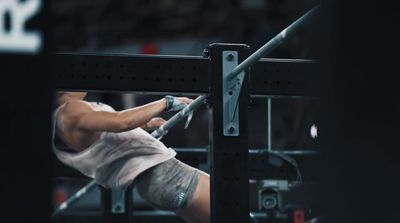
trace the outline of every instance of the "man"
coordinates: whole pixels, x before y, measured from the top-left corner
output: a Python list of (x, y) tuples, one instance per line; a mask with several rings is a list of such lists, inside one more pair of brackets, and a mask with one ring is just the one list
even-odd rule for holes
[(164, 111), (177, 111), (193, 101), (189, 98), (168, 96), (159, 100), (142, 106), (121, 111), (116, 111), (110, 106), (100, 103), (90, 103), (83, 100), (86, 95), (86, 92), (57, 92), (56, 99), (57, 108), (54, 113), (54, 133), (65, 146), (53, 146), (53, 150), (57, 157), (64, 163), (92, 178), (99, 184), (108, 188), (125, 188), (134, 183), (142, 197), (153, 206), (160, 209), (173, 211), (189, 223), (203, 223), (210, 221), (210, 214), (209, 175), (199, 170), (189, 166), (175, 159), (176, 152), (153, 137), (146, 130), (155, 129), (166, 121), (155, 117)]

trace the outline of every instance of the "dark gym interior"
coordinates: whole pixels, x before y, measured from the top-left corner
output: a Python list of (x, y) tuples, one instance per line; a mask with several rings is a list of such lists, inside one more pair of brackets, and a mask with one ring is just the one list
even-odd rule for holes
[[(98, 222), (128, 222), (165, 223), (186, 222), (176, 212), (157, 208), (141, 196), (134, 184), (126, 190), (106, 188), (94, 182), (92, 178), (61, 162), (52, 151), (53, 117), (58, 91), (88, 92), (85, 101), (106, 104), (120, 111), (148, 104), (168, 96), (195, 98), (206, 95), (207, 100), (193, 111), (193, 119), (182, 118), (159, 140), (177, 153), (175, 158), (210, 175), (211, 222), (294, 223), (347, 222), (398, 222), (396, 212), (399, 207), (398, 154), (399, 100), (397, 96), (399, 47), (397, 27), (400, 21), (399, 9), (395, 2), (290, 0), (235, 0), (231, 1), (189, 0), (142, 1), (88, 0), (77, 1), (59, 0), (0, 0), (0, 23), (1, 123), (3, 123), (0, 168), (3, 177), (0, 184), (1, 205), (0, 222), (23, 222), (34, 221), (47, 223)], [(236, 100), (237, 128), (223, 130), (221, 126), (228, 114), (225, 93), (224, 67), (231, 61), (220, 56), (226, 51), (238, 53), (237, 65), (255, 54), (286, 28), (281, 44), (243, 70), (244, 78)], [(318, 8), (312, 18), (291, 33), (291, 24), (314, 9)], [(174, 117), (180, 111), (157, 114), (166, 121)]]

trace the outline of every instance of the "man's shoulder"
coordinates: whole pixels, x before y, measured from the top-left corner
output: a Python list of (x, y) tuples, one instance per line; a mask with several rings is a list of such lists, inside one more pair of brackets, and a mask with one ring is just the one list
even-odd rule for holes
[(75, 101), (71, 101), (64, 103), (60, 109), (60, 111), (64, 114), (77, 115), (88, 112), (93, 111), (93, 110), (89, 103), (85, 101), (81, 100), (73, 100)]
[(60, 121), (63, 125), (65, 129), (70, 129), (75, 126), (77, 122), (82, 116), (91, 112), (92, 110), (90, 106), (87, 102), (83, 101), (73, 100), (75, 101), (69, 101), (65, 103), (59, 107), (55, 118)]

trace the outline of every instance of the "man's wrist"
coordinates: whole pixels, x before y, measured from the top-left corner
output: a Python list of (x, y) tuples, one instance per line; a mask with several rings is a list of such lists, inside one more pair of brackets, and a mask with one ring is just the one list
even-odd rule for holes
[(165, 111), (168, 111), (173, 108), (174, 101), (174, 97), (169, 95), (168, 95), (164, 97), (165, 103), (166, 101), (165, 105), (166, 103)]

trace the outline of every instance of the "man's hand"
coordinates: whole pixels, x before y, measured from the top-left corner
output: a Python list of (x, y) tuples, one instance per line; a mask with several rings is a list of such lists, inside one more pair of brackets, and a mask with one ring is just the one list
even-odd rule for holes
[(163, 120), (165, 119), (158, 117), (154, 117), (156, 118), (152, 118), (149, 122), (142, 126), (143, 129), (147, 131), (151, 131), (156, 129), (158, 128), (166, 122), (166, 120)]
[(194, 100), (186, 97), (175, 97), (175, 99), (182, 103), (187, 104), (189, 104)]
[(166, 96), (166, 110), (169, 111), (177, 111), (182, 110), (182, 109), (193, 101), (192, 99), (185, 97), (180, 97)]

